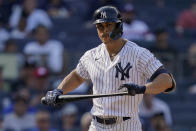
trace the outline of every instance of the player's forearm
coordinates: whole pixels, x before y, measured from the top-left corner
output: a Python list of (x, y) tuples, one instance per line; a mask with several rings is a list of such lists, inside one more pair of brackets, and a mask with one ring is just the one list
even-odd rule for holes
[(78, 75), (76, 72), (76, 70), (73, 70), (70, 74), (65, 77), (63, 81), (62, 81), (58, 87), (58, 89), (62, 89), (63, 90), (63, 94), (68, 94), (66, 93), (70, 92), (76, 88), (86, 80), (83, 79), (79, 76)]
[(147, 83), (146, 85), (146, 89), (145, 94), (158, 94), (165, 91), (167, 89), (172, 87), (172, 80), (170, 76), (168, 74), (164, 73), (162, 74), (161, 74), (154, 79), (153, 82)]

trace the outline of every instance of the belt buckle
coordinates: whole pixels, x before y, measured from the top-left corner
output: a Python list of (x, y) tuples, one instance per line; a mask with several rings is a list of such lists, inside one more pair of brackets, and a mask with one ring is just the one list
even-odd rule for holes
[[(104, 124), (107, 125), (115, 124), (117, 121), (117, 117), (110, 117), (102, 119), (104, 120)], [(112, 123), (106, 123), (106, 121), (110, 121)]]

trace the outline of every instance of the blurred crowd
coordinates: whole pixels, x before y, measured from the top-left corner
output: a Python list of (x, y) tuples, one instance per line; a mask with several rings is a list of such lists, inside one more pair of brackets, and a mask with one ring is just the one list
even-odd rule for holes
[[(132, 41), (148, 49), (156, 55), (161, 61), (174, 75), (177, 81), (177, 89), (174, 93), (174, 95), (184, 91), (186, 95), (196, 95), (196, 0), (151, 0), (147, 1), (143, 0), (50, 0), (0, 0), (0, 130), (7, 131), (87, 131), (92, 117), (89, 113), (92, 105), (91, 100), (69, 103), (56, 107), (44, 106), (40, 103), (40, 99), (45, 95), (46, 91), (56, 88), (67, 73), (74, 69), (80, 56), (86, 50), (99, 44), (99, 42), (95, 27), (92, 23), (93, 12), (102, 5), (115, 5), (122, 13), (123, 23), (123, 37)], [(145, 95), (140, 107), (140, 116), (144, 131), (170, 131), (174, 125), (179, 123), (173, 122), (171, 113), (172, 111), (167, 103), (156, 96), (149, 95)], [(92, 93), (91, 86), (91, 82), (86, 82), (69, 94), (88, 94)]]

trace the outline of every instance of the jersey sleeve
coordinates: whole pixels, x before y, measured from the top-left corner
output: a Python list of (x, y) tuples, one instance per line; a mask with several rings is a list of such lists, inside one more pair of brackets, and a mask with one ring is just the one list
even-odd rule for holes
[(142, 48), (143, 51), (140, 54), (138, 58), (138, 69), (147, 79), (151, 79), (150, 78), (158, 68), (162, 66), (162, 64), (149, 50)]
[(83, 78), (86, 79), (90, 79), (90, 76), (87, 69), (88, 69), (87, 66), (88, 61), (89, 59), (87, 53), (85, 53), (80, 59), (78, 64), (76, 68), (77, 73)]

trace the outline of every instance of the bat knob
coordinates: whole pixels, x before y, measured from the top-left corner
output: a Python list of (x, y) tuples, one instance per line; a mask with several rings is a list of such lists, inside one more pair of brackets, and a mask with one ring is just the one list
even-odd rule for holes
[(41, 103), (45, 105), (47, 105), (47, 103), (45, 97), (42, 97), (41, 99)]

